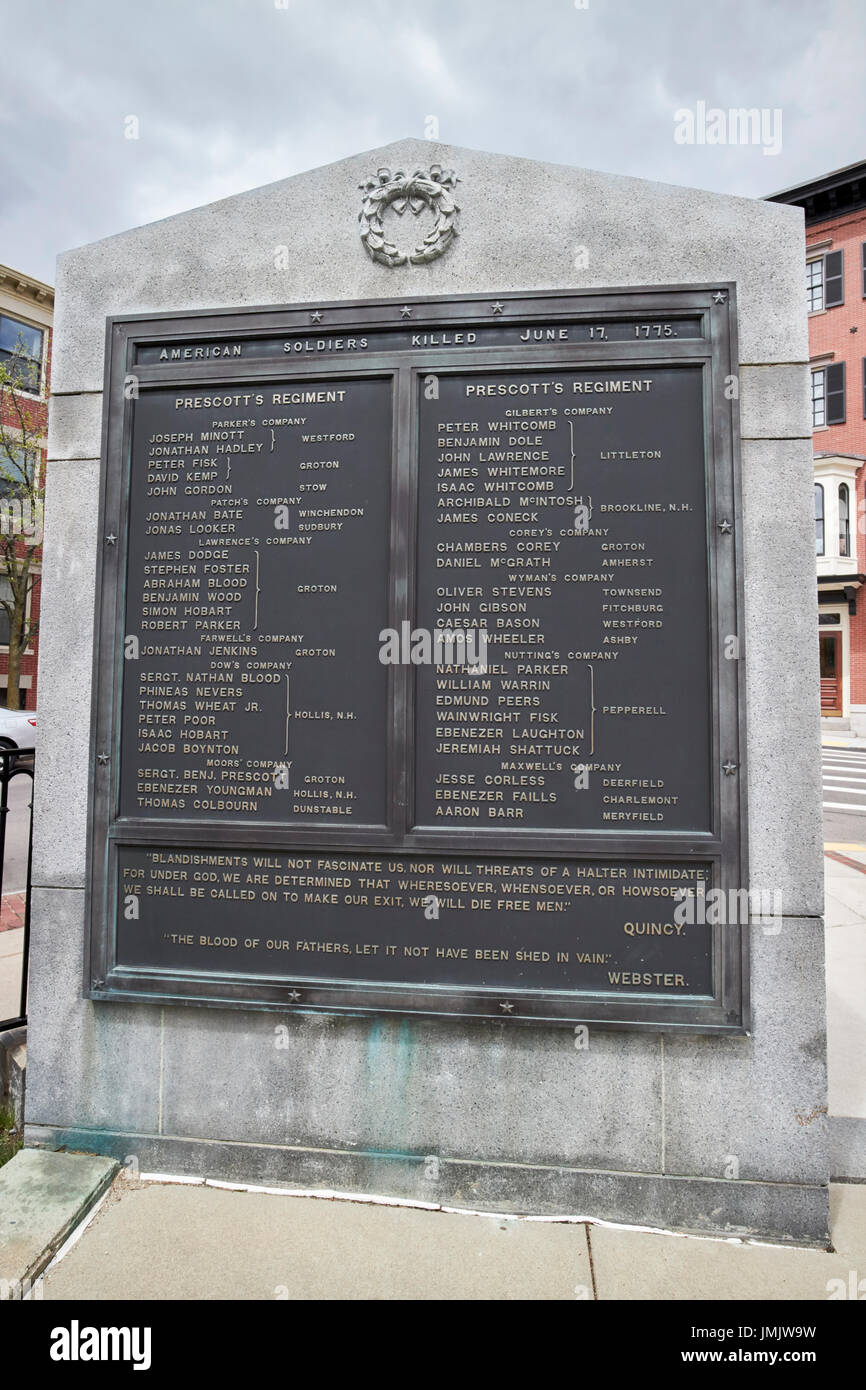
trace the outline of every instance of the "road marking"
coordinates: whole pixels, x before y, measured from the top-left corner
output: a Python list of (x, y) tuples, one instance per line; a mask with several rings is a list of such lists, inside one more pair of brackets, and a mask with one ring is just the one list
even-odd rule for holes
[[(853, 815), (863, 815), (866, 811), (866, 759), (859, 754), (854, 756), (847, 752), (829, 753), (825, 746), (822, 750), (822, 809), (845, 811)], [(845, 801), (825, 800), (834, 796), (845, 796)]]

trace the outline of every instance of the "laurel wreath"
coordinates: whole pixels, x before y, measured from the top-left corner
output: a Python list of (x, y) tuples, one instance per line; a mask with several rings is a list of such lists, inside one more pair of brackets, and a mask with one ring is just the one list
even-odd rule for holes
[[(359, 218), (361, 240), (373, 260), (390, 267), (406, 264), (424, 264), (436, 259), (446, 251), (457, 234), (457, 218), (459, 210), (454, 198), (454, 190), (458, 180), (453, 171), (434, 164), (429, 170), (416, 169), (408, 178), (404, 172), (382, 168), (360, 185), (364, 198)], [(408, 206), (415, 216), (427, 205), (437, 214), (434, 227), (412, 253), (402, 252), (385, 237), (383, 219), (386, 208), (391, 207), (400, 216)]]

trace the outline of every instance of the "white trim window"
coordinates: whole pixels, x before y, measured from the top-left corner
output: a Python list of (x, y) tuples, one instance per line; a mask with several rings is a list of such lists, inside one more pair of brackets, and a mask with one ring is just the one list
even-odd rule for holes
[(812, 429), (823, 428), (827, 424), (826, 415), (826, 368), (812, 370), (811, 380)]
[[(9, 653), (10, 618), (5, 608), (0, 607), (0, 653)], [(30, 621), (34, 585), (42, 579), (39, 571), (33, 571), (34, 579), (28, 590), (25, 607), (25, 630)], [(0, 597), (11, 602), (13, 596), (11, 586), (7, 575), (3, 574), (0, 578)], [(21, 648), (21, 656), (33, 655), (35, 651), (33, 633), (26, 646)]]
[(841, 558), (850, 558), (850, 494), (848, 484), (843, 482), (838, 485), (838, 553)]
[(0, 361), (9, 361), (17, 350), (20, 354), (17, 388), (28, 395), (40, 396), (42, 391), (42, 374), (45, 334), (43, 329), (0, 312)]
[(814, 504), (816, 551), (816, 570), (819, 582), (823, 579), (857, 572), (856, 517), (856, 479), (859, 463), (857, 458), (826, 454), (816, 457), (814, 467)]
[(812, 313), (818, 312), (844, 304), (844, 254), (842, 250), (836, 250), (806, 261), (807, 312)]
[(816, 556), (823, 556), (825, 552), (825, 527), (824, 504), (824, 488), (822, 484), (815, 482), (814, 489), (815, 512)]
[(823, 256), (814, 260), (807, 262), (807, 312), (820, 312), (824, 307), (824, 261)]

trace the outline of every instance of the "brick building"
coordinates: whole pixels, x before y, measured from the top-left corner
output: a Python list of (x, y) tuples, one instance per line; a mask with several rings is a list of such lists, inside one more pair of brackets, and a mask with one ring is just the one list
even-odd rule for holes
[(815, 509), (822, 717), (866, 736), (866, 586), (866, 528), (866, 290), (866, 163), (858, 163), (777, 194), (771, 200), (803, 207), (806, 216), (805, 292), (808, 311), (813, 440), (815, 464)]
[[(32, 413), (44, 436), (47, 429), (54, 291), (49, 285), (0, 264), (0, 360), (8, 360), (19, 343), (26, 350), (28, 374), (22, 385), (20, 396)], [(38, 633), (29, 644), (21, 659), (20, 696), (21, 708), (36, 709), (37, 695)], [(8, 681), (8, 643), (9, 621), (5, 611), (0, 607), (0, 704), (5, 704)], [(41, 547), (37, 547), (33, 569), (35, 577), (29, 596), (29, 621), (36, 623), (39, 616), (41, 577)], [(7, 408), (3, 416), (4, 423), (10, 430), (15, 431), (14, 411)], [(40, 484), (44, 486), (45, 450), (43, 445)], [(8, 588), (8, 581), (0, 571), (0, 591)], [(6, 491), (0, 479), (0, 492)]]

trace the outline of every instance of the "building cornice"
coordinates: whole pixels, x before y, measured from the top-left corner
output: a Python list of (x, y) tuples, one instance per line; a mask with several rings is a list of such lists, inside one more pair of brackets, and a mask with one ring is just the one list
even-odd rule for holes
[(866, 207), (866, 162), (861, 161), (791, 188), (769, 195), (765, 200), (804, 208), (806, 227), (819, 223), (826, 222)]
[(866, 462), (866, 456), (852, 453), (844, 453), (836, 451), (816, 451), (813, 456), (816, 461), (821, 459), (821, 461), (838, 459), (845, 462), (854, 461), (858, 466)]
[(54, 288), (30, 276), (4, 265), (0, 264), (0, 291), (5, 291), (27, 302), (52, 310), (54, 306)]

